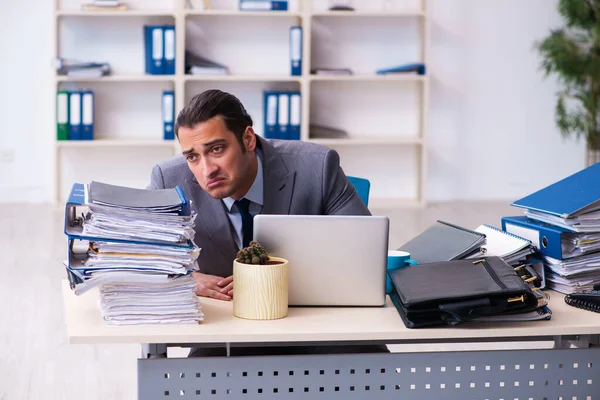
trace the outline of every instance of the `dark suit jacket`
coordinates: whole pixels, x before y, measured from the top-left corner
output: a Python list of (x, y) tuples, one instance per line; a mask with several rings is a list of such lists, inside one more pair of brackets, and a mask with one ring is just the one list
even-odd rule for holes
[[(298, 141), (274, 140), (266, 140), (257, 136), (257, 144), (263, 151), (264, 196), (263, 214), (338, 215), (370, 215), (369, 211), (360, 198), (339, 165), (339, 156), (336, 151), (320, 145)], [(195, 242), (201, 249), (198, 261), (200, 272), (225, 277), (232, 274), (234, 260), (238, 250), (234, 237), (234, 233), (223, 202), (212, 197), (202, 189), (190, 170), (185, 159), (181, 154), (154, 166), (152, 172), (150, 188), (155, 189), (172, 188), (179, 185), (192, 202), (192, 207), (197, 213), (195, 224)]]

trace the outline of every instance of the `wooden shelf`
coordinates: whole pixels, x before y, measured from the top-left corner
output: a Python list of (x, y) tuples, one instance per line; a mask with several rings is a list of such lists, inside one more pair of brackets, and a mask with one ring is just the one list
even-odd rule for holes
[(166, 10), (126, 10), (122, 11), (118, 10), (97, 11), (75, 10), (57, 10), (55, 13), (57, 17), (153, 17), (157, 16), (174, 17), (174, 11)]
[(298, 12), (284, 11), (252, 11), (230, 10), (222, 10), (215, 9), (211, 10), (184, 10), (185, 15), (190, 16), (215, 16), (238, 17), (267, 17), (286, 18), (292, 17), (299, 18), (303, 16), (303, 14)]
[(417, 82), (422, 82), (427, 80), (427, 76), (423, 75), (407, 74), (403, 74), (397, 73), (399, 74), (376, 75), (378, 74), (366, 75), (310, 75), (309, 79), (312, 81), (337, 81), (360, 82), (383, 82), (394, 81)]
[(78, 77), (60, 76), (56, 76), (56, 80), (59, 82), (175, 82), (175, 75), (108, 75), (110, 76), (96, 77)]
[[(114, 116), (116, 130), (126, 137), (121, 121), (131, 121), (131, 132), (156, 132), (162, 122), (159, 114), (153, 120), (142, 118), (148, 108), (161, 112), (160, 91), (168, 88), (174, 91), (175, 114), (182, 109), (189, 97), (202, 88), (219, 88), (236, 92), (251, 110), (256, 121), (264, 120), (262, 90), (299, 90), (301, 94), (300, 135), (307, 141), (345, 150), (352, 156), (360, 151), (358, 146), (388, 147), (417, 153), (414, 171), (400, 171), (390, 177), (389, 186), (380, 195), (393, 197), (388, 199), (374, 199), (369, 203), (374, 207), (414, 207), (424, 204), (426, 180), (429, 92), (429, 76), (412, 73), (377, 75), (375, 69), (393, 66), (398, 56), (428, 65), (430, 19), (425, 0), (421, 2), (423, 8), (402, 9), (403, 0), (395, 0), (396, 10), (350, 11), (320, 11), (314, 8), (323, 5), (316, 0), (301, 0), (289, 11), (243, 11), (234, 6), (229, 9), (187, 9), (185, 1), (177, 0), (158, 9), (147, 9), (84, 11), (71, 4), (70, 9), (54, 10), (55, 36), (53, 54), (87, 60), (99, 57), (113, 63), (115, 70), (132, 72), (101, 77), (77, 77), (55, 76), (56, 88), (84, 87), (88, 85), (99, 93), (95, 117), (104, 119), (96, 127), (105, 126), (94, 141), (55, 141), (54, 152), (69, 157), (78, 151), (91, 153), (95, 150), (107, 152), (138, 147), (143, 151), (180, 152), (178, 140), (147, 139), (152, 134), (120, 138), (110, 128)], [(379, 107), (372, 107), (353, 133), (347, 138), (310, 138), (310, 121), (325, 111), (318, 108), (332, 106), (339, 115), (339, 126), (349, 129), (355, 112), (361, 112), (362, 93), (378, 99), (377, 93), (384, 89), (382, 101), (386, 109), (395, 110), (393, 100), (398, 99), (401, 106), (416, 96), (416, 104), (397, 118), (394, 114), (380, 122), (389, 128), (377, 127), (373, 133), (370, 123), (371, 119), (378, 124)], [(144, 59), (138, 57), (145, 53), (141, 25), (153, 23), (175, 25), (175, 75), (143, 75)], [(318, 48), (328, 33), (314, 27), (319, 25), (341, 36), (332, 44), (340, 47), (338, 63), (344, 64), (358, 62), (354, 75), (310, 75), (311, 66), (334, 63)], [(228, 75), (186, 75), (184, 71), (186, 49), (198, 51), (208, 58), (218, 60), (239, 73)], [(347, 30), (358, 22), (367, 33), (373, 28), (385, 25), (385, 29), (373, 29), (373, 35), (361, 36), (377, 53), (389, 51), (388, 64), (374, 65), (370, 59), (361, 61), (365, 43), (357, 47), (347, 41), (357, 37)], [(289, 26), (302, 25), (302, 76), (289, 76)], [(401, 185), (402, 178), (414, 173), (416, 199), (394, 199), (405, 192), (393, 191), (393, 186)], [(404, 47), (397, 45), (396, 30), (406, 29), (416, 34), (400, 38), (412, 43), (417, 51), (407, 55)], [(119, 92), (117, 100), (127, 105), (129, 94), (140, 102), (130, 109), (110, 103), (113, 92)], [(402, 131), (402, 125), (394, 122), (403, 118), (415, 117), (410, 131)], [(56, 195), (60, 193), (62, 169), (56, 168)], [(99, 46), (97, 56), (94, 48), (88, 49), (85, 38), (94, 38), (93, 46)], [(116, 26), (110, 35), (97, 35), (110, 25)], [(73, 24), (73, 30), (64, 29), (65, 20)], [(364, 157), (377, 161), (379, 155), (374, 153)], [(355, 97), (348, 101), (343, 97), (351, 93)], [(62, 35), (68, 35), (70, 40), (62, 43)], [(385, 136), (375, 136), (376, 131), (385, 132)], [(394, 158), (393, 151), (385, 157)], [(86, 17), (103, 18), (94, 21)], [(120, 114), (112, 116), (113, 109)]]
[(58, 148), (82, 148), (105, 147), (159, 147), (172, 148), (174, 145), (174, 141), (163, 140), (159, 139), (154, 140), (142, 139), (96, 139), (92, 140), (77, 140), (55, 141)]
[(345, 11), (324, 11), (322, 12), (315, 12), (311, 14), (314, 17), (425, 17), (426, 14), (422, 11), (405, 11), (407, 12), (399, 11)]
[(423, 139), (416, 137), (373, 137), (355, 138), (349, 137), (351, 138), (312, 138), (308, 139), (308, 142), (316, 143), (328, 146), (352, 146), (375, 145), (419, 145), (423, 144)]
[(263, 82), (267, 81), (278, 82), (301, 82), (302, 78), (301, 76), (275, 75), (185, 75), (184, 79), (186, 82), (191, 81), (233, 81), (256, 82)]

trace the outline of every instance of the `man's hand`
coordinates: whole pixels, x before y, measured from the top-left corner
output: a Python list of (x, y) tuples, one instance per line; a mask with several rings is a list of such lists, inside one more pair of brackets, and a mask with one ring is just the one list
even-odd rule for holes
[(227, 295), (231, 297), (233, 297), (233, 275), (223, 279), (219, 282), (218, 281), (217, 285), (223, 288), (220, 291), (220, 292)]
[(222, 278), (222, 277), (194, 272), (193, 275), (196, 282), (196, 294), (199, 296), (209, 297), (227, 301), (231, 300), (233, 293), (233, 276)]

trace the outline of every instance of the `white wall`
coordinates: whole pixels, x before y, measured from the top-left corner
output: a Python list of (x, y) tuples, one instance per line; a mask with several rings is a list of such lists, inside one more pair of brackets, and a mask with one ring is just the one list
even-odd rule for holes
[[(539, 57), (532, 48), (534, 41), (545, 36), (550, 29), (561, 24), (554, 0), (431, 0), (432, 22), (430, 62), (431, 82), (431, 99), (429, 125), (429, 156), (427, 198), (432, 201), (460, 199), (501, 199), (512, 200), (577, 171), (584, 166), (584, 144), (563, 140), (553, 122), (556, 85), (552, 79), (544, 80), (538, 67)], [(55, 124), (53, 116), (54, 87), (52, 66), (53, 0), (36, 0), (27, 2), (0, 2), (0, 13), (4, 21), (0, 29), (0, 51), (11, 56), (0, 63), (3, 95), (0, 103), (0, 202), (20, 201), (44, 202), (52, 200), (52, 164)], [(14, 160), (7, 159), (7, 151), (14, 151)]]
[[(35, 0), (33, 1), (0, 1), (0, 14), (2, 21), (0, 28), (0, 85), (2, 92), (0, 99), (0, 178), (0, 202), (25, 201), (42, 202), (51, 200), (53, 143), (55, 132), (52, 107), (55, 97), (52, 64), (53, 45), (52, 38), (53, 11), (54, 0)], [(11, 151), (14, 156), (12, 162), (10, 158)]]

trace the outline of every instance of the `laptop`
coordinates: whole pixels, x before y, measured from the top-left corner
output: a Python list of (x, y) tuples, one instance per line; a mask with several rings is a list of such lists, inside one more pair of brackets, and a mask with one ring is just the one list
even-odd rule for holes
[(259, 214), (254, 217), (253, 228), (253, 238), (261, 244), (270, 255), (285, 258), (289, 263), (289, 292), (288, 305), (293, 306), (382, 306), (385, 302), (385, 282), (387, 263), (389, 228), (389, 218), (382, 216), (313, 215), (273, 215)]

